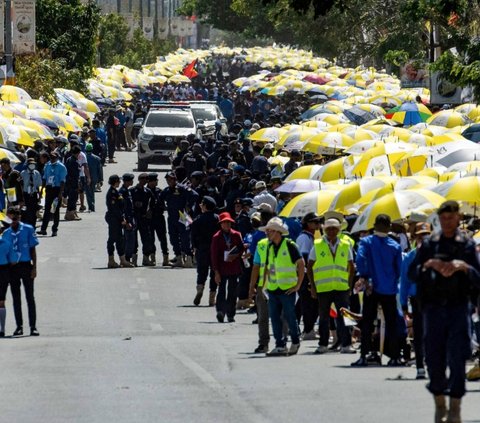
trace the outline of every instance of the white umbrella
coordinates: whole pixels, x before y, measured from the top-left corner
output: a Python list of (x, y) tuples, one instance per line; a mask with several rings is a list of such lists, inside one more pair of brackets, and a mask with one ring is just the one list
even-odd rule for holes
[(275, 189), (276, 192), (297, 193), (304, 193), (313, 191), (317, 191), (324, 188), (324, 184), (319, 181), (315, 180), (298, 179), (296, 180), (291, 180), (284, 183), (279, 187)]

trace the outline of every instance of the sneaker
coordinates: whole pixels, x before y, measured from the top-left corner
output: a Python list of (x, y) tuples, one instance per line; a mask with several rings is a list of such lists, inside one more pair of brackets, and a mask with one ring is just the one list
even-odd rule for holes
[(426, 372), (424, 368), (419, 368), (417, 369), (416, 378), (418, 380), (422, 380), (426, 379)]
[(332, 352), (335, 352), (339, 350), (340, 348), (340, 341), (337, 340), (337, 341), (328, 347), (328, 350)]
[(471, 369), (467, 372), (467, 380), (470, 381), (475, 381), (480, 380), (480, 365), (477, 365)]
[(309, 331), (311, 332), (303, 333), (302, 338), (303, 342), (304, 341), (316, 340), (316, 335), (314, 330)]
[(218, 312), (216, 316), (217, 320), (219, 323), (223, 323), (224, 321), (224, 313), (220, 312)]
[(368, 361), (366, 357), (361, 356), (358, 360), (352, 363), (351, 364), (352, 367), (367, 367), (368, 365)]
[(22, 336), (23, 334), (23, 328), (21, 327), (17, 327), (13, 334), (13, 336)]
[(5, 333), (4, 332), (0, 332), (0, 338), (1, 338), (5, 337)]
[(52, 235), (50, 236), (55, 237), (57, 236), (57, 231), (52, 231)]
[(269, 356), (284, 356), (288, 354), (288, 351), (286, 347), (275, 347), (275, 348), (266, 354)]
[(288, 352), (289, 355), (296, 355), (300, 347), (300, 343), (296, 344), (294, 344), (292, 343)]
[(41, 230), (37, 231), (38, 236), (39, 235), (43, 235), (45, 236), (47, 235), (47, 231), (45, 230)]
[(340, 352), (342, 354), (355, 354), (356, 352), (357, 351), (350, 346), (345, 346), (347, 347), (341, 347)]
[(31, 336), (38, 336), (40, 335), (37, 329), (35, 328), (31, 328), (30, 335)]
[(268, 346), (260, 345), (254, 350), (255, 355), (256, 354), (265, 353), (268, 353)]
[(323, 345), (318, 346), (314, 353), (317, 354), (324, 354), (328, 352), (328, 347)]

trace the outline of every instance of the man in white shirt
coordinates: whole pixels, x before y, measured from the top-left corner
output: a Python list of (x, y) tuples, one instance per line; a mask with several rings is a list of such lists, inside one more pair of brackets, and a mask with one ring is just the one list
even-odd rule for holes
[(258, 191), (253, 200), (253, 207), (257, 209), (260, 204), (266, 203), (270, 205), (274, 211), (277, 210), (277, 201), (275, 197), (267, 191), (266, 183), (263, 181), (258, 181), (255, 186), (255, 190)]

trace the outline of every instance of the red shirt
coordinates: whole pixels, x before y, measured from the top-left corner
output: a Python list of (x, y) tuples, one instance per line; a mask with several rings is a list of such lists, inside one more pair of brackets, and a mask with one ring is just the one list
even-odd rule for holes
[(231, 229), (229, 233), (226, 233), (220, 230), (213, 236), (211, 247), (211, 257), (213, 270), (219, 272), (221, 276), (227, 276), (240, 275), (242, 271), (241, 259), (240, 256), (234, 260), (230, 262), (225, 261), (225, 252), (232, 250), (232, 248), (237, 247), (239, 254), (243, 253), (244, 249), (243, 240), (240, 232)]

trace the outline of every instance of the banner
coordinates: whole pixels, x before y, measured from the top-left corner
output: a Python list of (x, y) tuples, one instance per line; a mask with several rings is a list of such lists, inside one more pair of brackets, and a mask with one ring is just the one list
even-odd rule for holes
[(134, 30), (139, 27), (138, 19), (139, 19), (137, 16), (132, 13), (124, 13), (123, 16), (129, 28), (128, 38), (132, 38), (133, 36)]
[(146, 39), (151, 40), (153, 39), (153, 28), (154, 18), (145, 16), (143, 19), (143, 33)]
[(168, 35), (169, 23), (167, 18), (159, 18), (158, 21), (158, 38), (161, 39), (166, 39)]
[(188, 36), (192, 36), (194, 35), (195, 23), (191, 20), (185, 20), (186, 31), (185, 35)]
[(187, 31), (188, 21), (180, 18), (179, 23), (179, 36), (184, 37), (187, 35)]
[(4, 54), (5, 49), (4, 36), (5, 30), (4, 23), (5, 19), (4, 14), (5, 9), (4, 8), (4, 1), (0, 1), (0, 53)]
[(180, 31), (181, 19), (177, 17), (172, 17), (170, 20), (170, 31), (171, 35), (175, 36), (179, 36), (180, 35)]
[(12, 3), (13, 39), (13, 49), (15, 54), (28, 54), (35, 53), (35, 0), (17, 0)]

